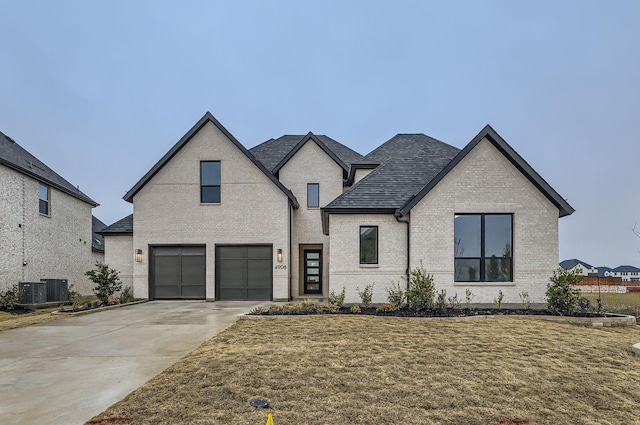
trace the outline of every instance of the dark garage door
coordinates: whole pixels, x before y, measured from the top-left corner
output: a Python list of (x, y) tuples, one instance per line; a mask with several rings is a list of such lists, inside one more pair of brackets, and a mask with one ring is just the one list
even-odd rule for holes
[(204, 246), (162, 246), (152, 247), (151, 260), (150, 298), (155, 299), (205, 299), (205, 254), (206, 250)]
[(216, 246), (216, 300), (272, 300), (272, 246)]

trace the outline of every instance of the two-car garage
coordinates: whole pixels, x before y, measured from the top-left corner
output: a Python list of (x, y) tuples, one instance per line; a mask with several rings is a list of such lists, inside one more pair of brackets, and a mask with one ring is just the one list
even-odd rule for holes
[[(273, 279), (272, 270), (272, 245), (215, 245), (215, 300), (271, 300)], [(206, 294), (206, 247), (201, 245), (179, 245), (177, 246), (152, 246), (150, 250), (150, 266), (149, 293), (151, 299), (204, 299), (213, 297)]]

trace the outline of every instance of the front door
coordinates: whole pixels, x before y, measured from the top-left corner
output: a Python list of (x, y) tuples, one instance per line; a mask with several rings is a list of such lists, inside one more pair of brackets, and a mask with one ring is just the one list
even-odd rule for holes
[(304, 269), (304, 294), (322, 294), (322, 250), (315, 250), (304, 250), (304, 261), (303, 265)]

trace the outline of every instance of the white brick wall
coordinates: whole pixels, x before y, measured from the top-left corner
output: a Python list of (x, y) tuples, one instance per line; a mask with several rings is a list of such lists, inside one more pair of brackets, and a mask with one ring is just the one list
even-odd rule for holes
[[(132, 263), (134, 296), (138, 298), (148, 298), (149, 257), (149, 245), (173, 244), (206, 244), (206, 299), (215, 299), (215, 262), (214, 257), (216, 244), (272, 244), (274, 264), (277, 260), (276, 249), (282, 249), (285, 254), (289, 252), (289, 236), (288, 232), (289, 208), (287, 196), (277, 187), (218, 129), (209, 122), (134, 196), (134, 232), (132, 250), (143, 249), (144, 261)], [(200, 161), (221, 160), (221, 204), (200, 204)], [(273, 299), (288, 299), (288, 270), (277, 269), (273, 274)], [(107, 241), (107, 258), (112, 259), (111, 254)], [(132, 259), (133, 252), (121, 253)], [(130, 260), (119, 260), (124, 265)]]
[(324, 207), (342, 193), (343, 179), (343, 169), (310, 139), (280, 170), (279, 175), (280, 181), (293, 192), (300, 204), (300, 208), (293, 211), (292, 230), (292, 253), (291, 264), (292, 286), (292, 297), (303, 296), (303, 273), (300, 269), (300, 256), (298, 248), (300, 244), (312, 244), (323, 245), (323, 295), (328, 296), (329, 278), (329, 237), (323, 234), (320, 208), (307, 208), (307, 183), (319, 183), (319, 200), (320, 207)]
[[(331, 214), (330, 219), (330, 248), (332, 255), (330, 267), (331, 281), (331, 289), (338, 293), (346, 287), (346, 303), (361, 302), (357, 290), (358, 286), (361, 291), (369, 284), (374, 284), (373, 303), (382, 303), (387, 301), (387, 294), (386, 289), (396, 282), (403, 284), (407, 262), (406, 247), (406, 236), (407, 228), (406, 224), (398, 222), (392, 214)], [(378, 265), (359, 265), (360, 226), (378, 226)]]
[(129, 235), (113, 235), (104, 237), (105, 243), (105, 248), (104, 263), (119, 272), (119, 277), (123, 284), (123, 289), (129, 286), (133, 288), (133, 264), (134, 260), (133, 236)]
[[(465, 289), (470, 288), (475, 295), (474, 303), (492, 303), (499, 290), (503, 291), (506, 303), (520, 303), (519, 294), (523, 291), (528, 291), (532, 302), (544, 302), (544, 295), (549, 277), (558, 266), (558, 209), (537, 189), (502, 155), (487, 140), (483, 140), (426, 196), (411, 210), (411, 267), (417, 267), (421, 261), (428, 272), (434, 275), (437, 290), (446, 289), (448, 297), (457, 293), (459, 298), (464, 298)], [(454, 283), (454, 217), (456, 213), (514, 213), (513, 283)]]
[(91, 247), (92, 235), (92, 206), (55, 189), (50, 189), (50, 216), (45, 216), (39, 213), (38, 181), (0, 164), (0, 184), (2, 188), (0, 192), (0, 291), (22, 281), (38, 281), (44, 278), (55, 278), (68, 279), (69, 285), (73, 284), (76, 291), (85, 294), (90, 294), (92, 285), (83, 273), (93, 268), (93, 259)]

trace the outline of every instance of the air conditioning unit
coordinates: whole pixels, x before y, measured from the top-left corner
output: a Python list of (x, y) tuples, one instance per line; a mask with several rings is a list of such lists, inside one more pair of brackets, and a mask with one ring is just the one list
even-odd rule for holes
[(47, 302), (64, 302), (68, 301), (68, 279), (42, 279), (40, 280), (46, 284), (46, 298)]
[(47, 302), (47, 288), (45, 282), (19, 282), (19, 290), (24, 295), (23, 302), (26, 304), (39, 304)]

